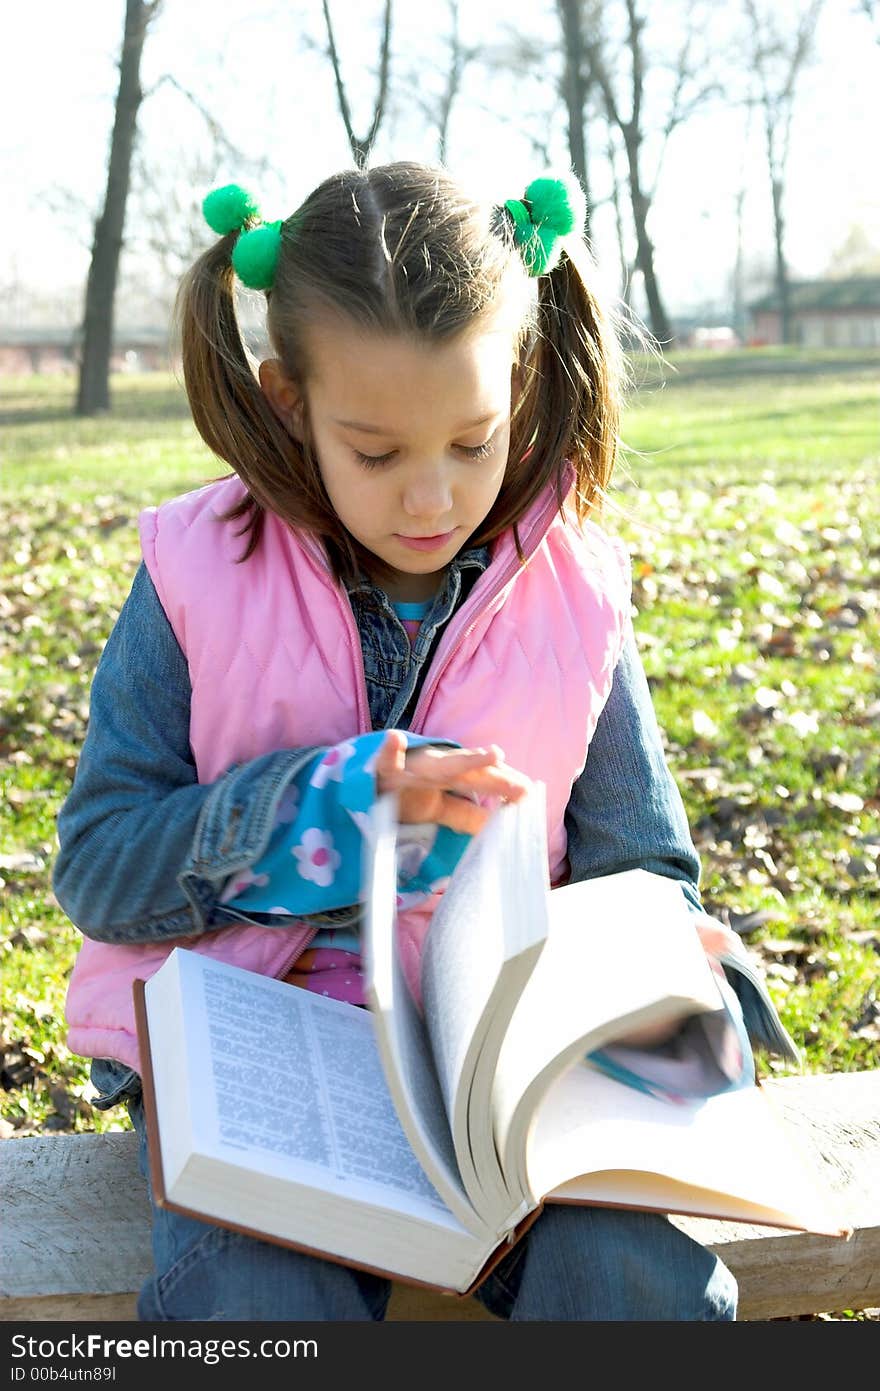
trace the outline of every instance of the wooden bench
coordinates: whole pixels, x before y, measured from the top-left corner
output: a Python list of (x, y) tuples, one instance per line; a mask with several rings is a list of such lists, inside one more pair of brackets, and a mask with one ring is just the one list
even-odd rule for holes
[[(0, 1144), (0, 1320), (134, 1320), (136, 1293), (150, 1268), (147, 1197), (136, 1160), (136, 1137), (130, 1132), (7, 1139)], [(721, 1255), (740, 1283), (740, 1318), (748, 1321), (880, 1306), (880, 1072), (788, 1077), (768, 1082), (788, 1117), (815, 1152), (854, 1235), (849, 1240), (696, 1219), (673, 1219)], [(388, 1317), (397, 1320), (490, 1319), (479, 1303), (395, 1285)]]

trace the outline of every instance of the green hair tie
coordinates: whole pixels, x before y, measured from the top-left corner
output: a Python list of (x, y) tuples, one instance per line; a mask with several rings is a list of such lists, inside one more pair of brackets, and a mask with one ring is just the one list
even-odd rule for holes
[(280, 249), (282, 221), (268, 222), (241, 234), (232, 253), (232, 265), (240, 280), (251, 289), (268, 290), (273, 284)]
[(242, 230), (248, 223), (260, 220), (260, 211), (257, 200), (246, 190), (235, 183), (216, 188), (206, 196), (202, 204), (202, 211), (206, 221), (213, 231), (222, 236), (237, 230)]
[(232, 266), (242, 283), (253, 289), (266, 290), (272, 288), (281, 242), (281, 220), (269, 223), (262, 222), (259, 206), (253, 195), (239, 185), (231, 184), (213, 190), (203, 201), (202, 210), (208, 225), (219, 235), (224, 236), (237, 230), (240, 234), (232, 253)]
[(582, 187), (574, 174), (560, 178), (543, 176), (531, 181), (521, 200), (507, 200), (504, 205), (513, 222), (514, 240), (521, 253), (530, 276), (539, 276), (554, 270), (561, 256), (563, 239), (584, 225), (586, 213), (586, 200)]

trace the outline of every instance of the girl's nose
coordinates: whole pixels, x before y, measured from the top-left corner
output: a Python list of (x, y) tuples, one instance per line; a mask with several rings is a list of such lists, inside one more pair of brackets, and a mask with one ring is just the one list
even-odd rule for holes
[(441, 466), (424, 466), (406, 482), (403, 494), (403, 508), (408, 515), (415, 519), (433, 520), (441, 517), (452, 510), (452, 489), (446, 470)]

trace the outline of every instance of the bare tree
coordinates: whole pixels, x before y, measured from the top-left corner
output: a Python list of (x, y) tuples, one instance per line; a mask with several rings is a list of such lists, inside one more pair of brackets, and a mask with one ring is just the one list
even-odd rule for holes
[[(139, 304), (150, 306), (151, 317), (156, 321), (168, 322), (176, 288), (185, 269), (193, 264), (212, 236), (201, 214), (200, 205), (218, 165), (217, 156), (201, 151), (196, 143), (191, 150), (165, 152), (158, 158), (136, 153), (133, 167), (131, 212), (134, 226), (126, 235), (119, 294), (120, 303), (130, 307), (136, 292)], [(136, 285), (128, 269), (129, 255), (137, 266)], [(229, 167), (243, 169), (245, 164), (235, 161)]]
[(248, 187), (261, 188), (273, 167), (267, 154), (250, 155), (232, 141), (210, 107), (196, 93), (166, 72), (144, 94), (144, 103), (168, 88), (180, 97), (186, 109), (196, 112), (207, 134), (208, 144), (192, 139), (174, 150), (164, 139), (159, 153), (139, 146), (133, 158), (130, 203), (134, 226), (126, 233), (120, 286), (127, 294), (129, 305), (134, 297), (134, 285), (125, 285), (127, 256), (139, 258), (137, 298), (141, 304), (152, 304), (154, 315), (167, 322), (176, 288), (182, 274), (205, 248), (211, 236), (201, 214), (201, 203), (218, 168), (233, 168)]
[(786, 344), (791, 341), (791, 316), (789, 279), (785, 248), (785, 190), (792, 124), (798, 80), (812, 52), (815, 27), (824, 0), (809, 0), (799, 14), (793, 29), (783, 28), (777, 8), (766, 4), (762, 7), (754, 0), (744, 0), (744, 8), (749, 23), (748, 56), (757, 87), (757, 101), (762, 115), (772, 207), (775, 261), (775, 285), (779, 305), (781, 340)]
[(85, 297), (82, 349), (76, 407), (76, 414), (86, 416), (109, 410), (109, 371), (112, 342), (114, 305), (139, 108), (143, 97), (140, 81), (141, 56), (148, 28), (160, 8), (161, 0), (126, 0), (125, 24), (120, 59), (120, 81), (117, 95), (103, 210), (96, 223)]
[(607, 0), (588, 0), (590, 8), (584, 28), (584, 50), (593, 76), (600, 89), (609, 121), (619, 132), (625, 156), (636, 245), (635, 266), (642, 276), (651, 330), (656, 340), (667, 345), (673, 339), (672, 329), (660, 291), (648, 223), (664, 153), (671, 135), (718, 87), (714, 81), (697, 82), (699, 68), (692, 51), (696, 27), (695, 4), (687, 4), (682, 40), (673, 69), (673, 89), (666, 117), (659, 130), (660, 147), (651, 179), (644, 168), (643, 151), (647, 130), (645, 111), (645, 90), (649, 64), (644, 38), (647, 19), (639, 10), (638, 0), (625, 0), (625, 39), (629, 73), (627, 107), (618, 93), (620, 57), (613, 54), (606, 30)]
[(438, 160), (442, 165), (447, 162), (452, 112), (461, 92), (466, 71), (477, 55), (478, 50), (462, 43), (460, 24), (461, 7), (460, 0), (448, 0), (449, 27), (445, 45), (445, 61), (431, 63), (421, 51), (416, 54), (411, 67), (395, 85), (398, 91), (398, 102), (401, 117), (406, 120), (410, 115), (409, 108), (414, 104), (430, 127), (436, 128), (438, 144)]
[(745, 182), (741, 177), (734, 199), (734, 208), (736, 235), (734, 263), (731, 278), (732, 325), (741, 342), (746, 338), (746, 311), (744, 287), (745, 261), (745, 238), (744, 234), (745, 224), (744, 213), (747, 190)]
[(440, 98), (437, 123), (438, 129), (438, 155), (441, 163), (445, 163), (448, 154), (449, 128), (453, 106), (460, 92), (465, 69), (473, 57), (473, 50), (465, 48), (461, 41), (460, 24), (460, 7), (459, 0), (449, 0), (450, 23), (449, 46), (449, 63), (446, 76), (446, 81)]
[(177, 80), (172, 74), (165, 73), (159, 77), (153, 87), (143, 94), (145, 101), (165, 86), (169, 86), (183, 97), (188, 105), (193, 108), (202, 119), (210, 138), (215, 161), (224, 160), (236, 168), (246, 164), (258, 175), (263, 175), (269, 170), (271, 162), (266, 156), (256, 159), (245, 154), (241, 148), (232, 142), (212, 111), (197, 94)]
[(611, 190), (610, 199), (613, 207), (617, 248), (621, 275), (621, 299), (631, 310), (632, 284), (632, 277), (635, 267), (631, 265), (627, 255), (623, 208), (622, 188), (617, 166), (618, 160), (618, 152), (610, 129), (607, 136), (606, 156), (611, 176)]
[[(499, 36), (488, 43), (482, 44), (476, 55), (488, 77), (501, 76), (508, 86), (512, 80), (517, 86), (519, 100), (511, 102), (508, 92), (502, 101), (493, 98), (488, 86), (481, 97), (473, 100), (473, 108), (506, 128), (518, 139), (528, 143), (536, 160), (547, 169), (555, 163), (552, 149), (554, 142), (553, 118), (558, 112), (558, 102), (562, 93), (561, 80), (547, 79), (548, 55), (558, 56), (558, 44), (549, 44), (545, 37), (536, 38), (509, 24), (501, 25)], [(550, 103), (537, 110), (532, 104), (531, 97), (550, 95)], [(529, 95), (529, 102), (522, 100), (521, 93)]]
[(322, 0), (328, 43), (329, 54), (333, 69), (339, 105), (353, 157), (357, 168), (364, 168), (368, 160), (385, 111), (388, 97), (392, 19), (392, 0), (385, 0), (382, 36), (380, 50), (380, 64), (377, 95), (372, 118), (366, 135), (362, 138), (356, 135), (353, 127), (351, 112), (341, 72), (341, 67), (329, 7), (328, 0)]
[(556, 0), (563, 40), (563, 87), (568, 119), (568, 141), (572, 167), (586, 192), (587, 220), (583, 233), (589, 237), (589, 221), (592, 204), (588, 166), (588, 155), (585, 122), (586, 106), (593, 75), (584, 60), (583, 6), (581, 0)]

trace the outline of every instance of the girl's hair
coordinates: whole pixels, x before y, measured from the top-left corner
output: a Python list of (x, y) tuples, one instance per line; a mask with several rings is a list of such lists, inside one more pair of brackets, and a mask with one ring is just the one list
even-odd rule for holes
[[(616, 334), (594, 291), (595, 269), (579, 231), (566, 240), (561, 258), (553, 271), (531, 280), (514, 241), (512, 221), (504, 210), (476, 203), (441, 169), (405, 162), (339, 173), (321, 183), (284, 224), (272, 289), (267, 292), (267, 328), (273, 348), (288, 375), (301, 385), (310, 377), (308, 326), (327, 313), (369, 330), (443, 343), (498, 311), (514, 312), (512, 332), (519, 365), (507, 468), (498, 499), (469, 544), (484, 544), (517, 523), (540, 492), (553, 481), (562, 507), (568, 462), (573, 466), (576, 515), (581, 519), (599, 506), (613, 470), (617, 450), (622, 372)], [(185, 384), (196, 428), (210, 448), (233, 468), (248, 489), (244, 501), (229, 513), (248, 535), (245, 560), (259, 543), (265, 509), (323, 539), (337, 580), (353, 579), (367, 554), (343, 526), (330, 505), (309, 440), (307, 408), (302, 445), (290, 436), (272, 410), (258, 382), (238, 324), (231, 256), (238, 232), (223, 237), (198, 260), (182, 281), (177, 304)]]

